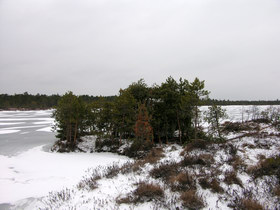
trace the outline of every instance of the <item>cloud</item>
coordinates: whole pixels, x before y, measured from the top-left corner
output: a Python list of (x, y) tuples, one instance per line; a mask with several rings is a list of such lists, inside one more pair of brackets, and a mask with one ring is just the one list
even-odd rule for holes
[(27, 91), (33, 93), (63, 93), (68, 90), (73, 90), (76, 94), (110, 95), (118, 94), (118, 90), (143, 77), (150, 84), (162, 82), (170, 75), (177, 79), (181, 77), (191, 80), (197, 77), (206, 81), (206, 88), (212, 92), (211, 97), (223, 99), (274, 99), (279, 98), (278, 91), (280, 87), (278, 80), (280, 75), (278, 58), (280, 47), (280, 2), (275, 0), (238, 0), (234, 1), (224, 0), (191, 0), (187, 1), (147, 0), (138, 1), (126, 0), (97, 0), (93, 1), (87, 0), (81, 1), (67, 0), (2, 0), (0, 4), (0, 92), (13, 94)]

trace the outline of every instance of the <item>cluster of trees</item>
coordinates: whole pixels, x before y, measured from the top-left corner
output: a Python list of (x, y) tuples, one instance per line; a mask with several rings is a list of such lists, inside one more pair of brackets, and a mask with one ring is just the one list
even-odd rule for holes
[(191, 139), (203, 138), (204, 133), (200, 130), (199, 119), (200, 112), (198, 108), (201, 104), (208, 96), (209, 92), (204, 89), (204, 81), (200, 81), (197, 77), (192, 83), (185, 79), (181, 79), (177, 81), (170, 76), (167, 80), (160, 85), (154, 85), (150, 88), (142, 79), (130, 85), (125, 89), (121, 89), (118, 96), (113, 100), (107, 100), (101, 97), (97, 100), (90, 103), (85, 103), (81, 97), (76, 96), (71, 92), (66, 93), (59, 101), (54, 114), (57, 124), (58, 138), (62, 140), (67, 140), (69, 147), (74, 148), (76, 143), (80, 136), (87, 134), (96, 134), (103, 138), (117, 139), (121, 141), (123, 139), (132, 139), (141, 144), (157, 142), (161, 142), (176, 141), (181, 144)]

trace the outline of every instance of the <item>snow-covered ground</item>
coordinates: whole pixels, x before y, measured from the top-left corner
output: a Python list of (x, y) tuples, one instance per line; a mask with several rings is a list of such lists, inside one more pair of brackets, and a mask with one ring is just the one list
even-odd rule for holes
[(33, 198), (39, 198), (48, 195), (48, 192), (61, 190), (66, 187), (71, 187), (78, 182), (85, 173), (88, 168), (107, 165), (117, 161), (124, 161), (128, 158), (110, 153), (93, 153), (95, 154), (87, 153), (52, 153), (43, 151), (42, 146), (39, 146), (15, 156), (9, 157), (0, 155), (0, 203), (4, 203), (19, 204), (23, 203), (22, 199)]
[[(21, 209), (99, 209), (166, 209), (162, 204), (151, 202), (147, 202), (140, 204), (117, 204), (115, 201), (132, 193), (138, 187), (134, 184), (142, 181), (160, 184), (165, 190), (164, 198), (168, 204), (173, 205), (173, 208), (180, 207), (181, 203), (174, 204), (174, 201), (180, 200), (180, 195), (176, 192), (171, 192), (162, 181), (152, 178), (149, 173), (152, 169), (161, 163), (168, 161), (180, 162), (183, 158), (181, 154), (183, 148), (177, 145), (165, 146), (164, 151), (165, 157), (154, 165), (148, 163), (143, 165), (140, 170), (117, 175), (111, 178), (103, 176), (108, 168), (104, 167), (114, 164), (121, 165), (130, 160), (126, 157), (108, 153), (51, 153), (46, 150), (45, 144), (41, 144), (13, 156), (5, 155), (0, 155), (0, 204), (7, 203), (12, 204), (8, 208)], [(0, 112), (0, 142), (8, 135), (17, 135), (18, 140), (22, 134), (27, 136), (29, 132), (38, 132), (38, 138), (40, 138), (40, 133), (49, 133), (51, 126), (53, 122), (51, 118), (45, 116), (45, 111), (41, 111), (30, 118), (30, 113), (26, 112), (15, 112), (12, 118), (9, 112)], [(233, 192), (241, 193), (243, 189), (239, 186), (235, 184), (228, 186), (223, 181), (225, 172), (234, 169), (228, 162), (229, 156), (221, 146), (213, 149), (213, 157), (216, 162), (214, 166), (219, 172), (217, 177), (226, 193), (222, 195), (214, 193), (207, 189), (205, 190), (198, 186), (198, 193), (204, 198), (206, 205), (205, 209), (229, 209), (225, 200), (226, 196)], [(258, 140), (258, 144), (266, 146), (254, 148), (249, 146), (257, 142), (252, 136), (240, 139), (236, 139), (231, 143), (237, 148), (237, 156), (244, 160), (246, 165), (253, 165), (257, 163), (260, 155), (267, 157), (277, 153), (280, 147), (279, 137), (268, 137)], [(250, 106), (225, 106), (229, 119), (233, 122), (251, 119), (256, 107)], [(102, 177), (97, 180), (97, 188), (92, 190), (81, 189), (76, 185), (82, 180), (98, 172)], [(258, 189), (256, 183), (252, 184), (252, 181), (248, 174), (239, 169), (237, 176), (244, 185), (253, 185), (250, 187)], [(267, 202), (268, 209), (272, 206), (271, 201), (260, 193), (259, 200), (263, 203)], [(270, 106), (257, 106), (260, 112), (268, 108)], [(190, 171), (195, 174), (201, 173), (197, 168)], [(87, 138), (87, 142), (94, 141), (94, 137)], [(266, 132), (277, 132), (267, 127)], [(194, 151), (195, 155), (203, 154), (204, 152)], [(6, 205), (0, 205), (0, 209), (5, 209)], [(27, 123), (30, 130), (24, 130)], [(202, 107), (202, 111), (207, 110), (207, 107)], [(206, 170), (205, 173), (210, 172)]]
[(127, 160), (126, 157), (121, 156), (110, 153), (63, 153), (52, 153), (47, 150), (55, 142), (54, 133), (50, 132), (54, 121), (51, 117), (52, 110), (42, 111), (0, 111), (0, 145), (2, 149), (0, 151), (0, 209), (7, 209), (10, 207), (2, 204), (8, 204), (17, 205), (16, 209), (29, 203), (35, 198), (39, 198), (48, 195), (49, 191), (60, 190), (66, 187), (70, 187), (78, 182), (85, 173), (88, 168), (111, 164), (115, 162)]

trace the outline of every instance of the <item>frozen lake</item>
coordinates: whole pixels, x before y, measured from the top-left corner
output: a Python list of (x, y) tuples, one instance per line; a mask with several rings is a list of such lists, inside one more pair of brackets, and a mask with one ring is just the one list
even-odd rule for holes
[(11, 156), (15, 155), (32, 148), (36, 146), (45, 145), (52, 145), (55, 140), (55, 134), (51, 131), (51, 127), (54, 121), (51, 117), (52, 110), (42, 110), (38, 111), (0, 111), (0, 155)]
[(112, 162), (125, 161), (129, 158), (109, 153), (52, 153), (47, 151), (55, 141), (55, 133), (51, 132), (51, 128), (54, 122), (51, 116), (52, 110), (43, 110), (41, 111), (0, 111), (0, 203), (0, 210), (13, 209), (38, 209), (31, 204), (35, 201), (47, 195), (51, 191), (61, 190), (66, 187), (70, 187), (78, 183), (88, 168), (111, 164)]

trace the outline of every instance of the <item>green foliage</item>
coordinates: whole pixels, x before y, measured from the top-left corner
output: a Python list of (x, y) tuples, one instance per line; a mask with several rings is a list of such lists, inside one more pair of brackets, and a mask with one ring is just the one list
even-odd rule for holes
[(121, 146), (122, 139), (132, 139), (133, 142), (128, 152), (132, 154), (136, 153), (140, 150), (144, 151), (150, 148), (154, 142), (171, 141), (177, 142), (182, 144), (191, 139), (202, 138), (206, 137), (199, 127), (198, 119), (199, 111), (198, 107), (203, 99), (208, 95), (208, 91), (204, 91), (204, 82), (196, 79), (191, 83), (181, 78), (178, 83), (173, 77), (169, 77), (160, 86), (156, 85), (149, 88), (142, 78), (137, 82), (130, 85), (125, 89), (121, 89), (118, 96), (113, 100), (101, 97), (89, 104), (84, 103), (83, 100), (91, 100), (85, 96), (81, 97), (74, 96), (71, 91), (67, 93), (59, 100), (57, 108), (54, 113), (58, 127), (58, 139), (65, 140), (71, 145), (75, 145), (77, 138), (85, 133), (97, 134), (101, 138), (114, 139), (118, 138)]
[(113, 121), (115, 125), (114, 130), (115, 128), (115, 134), (116, 134), (121, 138), (119, 139), (132, 137), (134, 132), (133, 130), (136, 120), (136, 115), (137, 105), (136, 101), (133, 96), (129, 91), (125, 90), (120, 90), (120, 94), (118, 98), (115, 100), (113, 108)]
[(221, 130), (221, 126), (220, 122), (222, 119), (226, 119), (228, 117), (226, 113), (226, 110), (221, 108), (221, 106), (213, 105), (209, 107), (208, 106), (208, 111), (205, 112), (205, 121), (209, 124), (208, 129), (209, 134), (215, 138), (216, 137), (218, 137), (221, 141), (223, 138)]
[(76, 145), (78, 139), (83, 135), (86, 130), (87, 121), (86, 118), (86, 114), (88, 110), (83, 102), (76, 96), (71, 92), (67, 92), (59, 101), (57, 106), (53, 113), (53, 117), (55, 118), (55, 127), (58, 133), (56, 137), (61, 141), (66, 140), (66, 147), (70, 149), (74, 149)]

